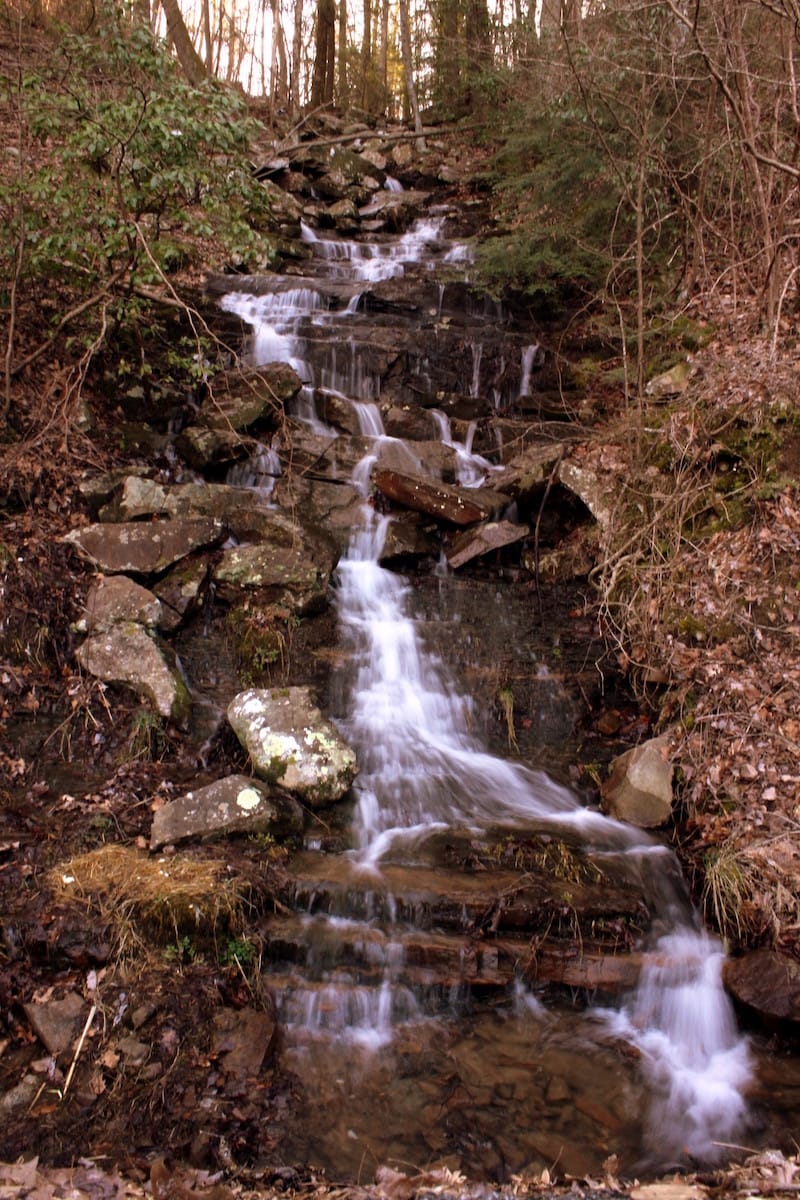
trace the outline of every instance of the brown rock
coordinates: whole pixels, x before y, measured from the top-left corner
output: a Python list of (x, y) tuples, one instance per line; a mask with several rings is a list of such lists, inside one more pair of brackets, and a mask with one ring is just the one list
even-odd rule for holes
[(790, 1021), (795, 1022), (800, 1020), (800, 963), (786, 955), (766, 949), (760, 949), (726, 961), (723, 973), (724, 983), (736, 1000), (754, 1010), (768, 1020)]
[(613, 760), (609, 776), (601, 788), (603, 807), (612, 816), (642, 828), (651, 828), (663, 824), (670, 818), (672, 809), (672, 764), (668, 759), (669, 739), (663, 736), (642, 743)]
[(422, 512), (461, 526), (474, 524), (492, 517), (508, 505), (508, 497), (485, 489), (466, 489), (435, 482), (415, 475), (405, 474), (386, 469), (380, 469), (374, 473), (374, 482), (379, 491), (388, 498), (415, 511)]
[(215, 1027), (213, 1046), (214, 1053), (220, 1058), (222, 1068), (227, 1075), (236, 1078), (252, 1078), (257, 1076), (274, 1044), (277, 1025), (271, 1015), (263, 1011), (248, 1009), (236, 1010), (225, 1008), (216, 1015), (214, 1023)]
[(70, 1045), (77, 1032), (78, 1025), (86, 1007), (85, 1000), (75, 992), (70, 992), (60, 1000), (49, 1000), (41, 1002), (31, 1002), (24, 1005), (24, 1010), (35, 1032), (50, 1054), (58, 1055)]
[(491, 551), (524, 539), (530, 531), (527, 525), (520, 525), (507, 521), (486, 523), (457, 535), (445, 552), (448, 563), (454, 569)]
[(63, 540), (75, 546), (77, 550), (102, 570), (110, 573), (129, 572), (145, 575), (160, 572), (198, 548), (212, 544), (221, 538), (224, 528), (222, 522), (213, 519), (197, 518), (145, 523), (135, 522), (96, 524), (72, 531)]

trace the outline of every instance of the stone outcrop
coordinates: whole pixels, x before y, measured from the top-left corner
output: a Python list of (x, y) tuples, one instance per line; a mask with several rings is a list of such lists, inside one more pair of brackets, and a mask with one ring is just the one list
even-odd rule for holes
[(768, 949), (760, 949), (725, 961), (723, 977), (727, 988), (739, 1003), (756, 1012), (769, 1024), (788, 1022), (795, 1024), (800, 1021), (800, 963), (788, 955)]
[(355, 754), (317, 707), (307, 687), (291, 687), (282, 689), (252, 689), (238, 694), (228, 707), (228, 719), (241, 743), (248, 751), (255, 771), (262, 778), (298, 795), (309, 806), (316, 808), (330, 804), (341, 798), (349, 788), (358, 772)]
[(600, 789), (605, 812), (618, 819), (643, 828), (657, 827), (669, 820), (672, 810), (672, 782), (673, 768), (669, 758), (669, 738), (663, 736), (642, 743), (613, 760), (609, 775)]

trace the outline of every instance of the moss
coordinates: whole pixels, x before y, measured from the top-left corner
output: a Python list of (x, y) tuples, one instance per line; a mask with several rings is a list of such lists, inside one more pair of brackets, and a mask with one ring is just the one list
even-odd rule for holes
[(287, 672), (289, 664), (290, 628), (289, 622), (271, 609), (252, 609), (239, 607), (232, 609), (227, 618), (227, 626), (237, 667), (244, 687), (259, 686), (272, 681), (276, 673), (282, 676)]

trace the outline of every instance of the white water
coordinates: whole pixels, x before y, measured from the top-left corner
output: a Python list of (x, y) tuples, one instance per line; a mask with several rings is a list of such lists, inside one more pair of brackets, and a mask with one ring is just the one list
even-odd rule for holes
[[(382, 862), (414, 860), (417, 850), (438, 830), (543, 829), (577, 833), (599, 854), (621, 856), (638, 864), (643, 881), (651, 880), (650, 900), (659, 920), (671, 927), (648, 952), (638, 988), (617, 1013), (598, 1012), (606, 1026), (638, 1047), (652, 1096), (648, 1125), (649, 1150), (661, 1161), (667, 1155), (713, 1160), (717, 1142), (733, 1142), (746, 1117), (742, 1093), (750, 1074), (746, 1042), (738, 1036), (730, 1003), (720, 983), (721, 946), (697, 928), (680, 883), (672, 882), (676, 862), (667, 851), (637, 831), (580, 806), (575, 796), (543, 773), (489, 754), (471, 733), (471, 700), (453, 686), (443, 662), (424, 649), (415, 624), (408, 582), (378, 565), (389, 522), (366, 502), (339, 569), (338, 612), (342, 638), (351, 663), (347, 711), (339, 724), (359, 757), (354, 824), (355, 856), (361, 871), (379, 873)], [(287, 998), (286, 1022), (336, 1031), (369, 1048), (386, 1044), (394, 1022), (419, 1018), (413, 997), (396, 983), (397, 961), (391, 960), (381, 988), (365, 989), (335, 972), (317, 989), (294, 989)], [(325, 262), (342, 264), (349, 278), (388, 278), (422, 256), (425, 246), (438, 235), (438, 224), (421, 222), (415, 233), (371, 249), (349, 242), (320, 241), (310, 230), (303, 235)], [(370, 388), (352, 367), (346, 375), (337, 367), (328, 385), (357, 398), (360, 427), (374, 447), (356, 469), (354, 481), (366, 498), (370, 474), (385, 435)], [(282, 350), (285, 361), (300, 362), (307, 378), (310, 370), (290, 329), (301, 300), (277, 302), (268, 319), (280, 311), (282, 326), (257, 327), (257, 352)], [(464, 444), (458, 457), (466, 483), (482, 482), (487, 466)], [(227, 304), (257, 325), (269, 308), (250, 298)], [(528, 387), (536, 346), (523, 355), (521, 394)], [(473, 395), (479, 391), (480, 344), (473, 345)], [(439, 420), (441, 437), (453, 444), (448, 424)], [(537, 1002), (527, 1005), (531, 1021), (541, 1019)]]
[(519, 398), (530, 396), (531, 376), (533, 366), (537, 359), (540, 349), (539, 343), (534, 343), (523, 348), (521, 355), (521, 378), (519, 392)]

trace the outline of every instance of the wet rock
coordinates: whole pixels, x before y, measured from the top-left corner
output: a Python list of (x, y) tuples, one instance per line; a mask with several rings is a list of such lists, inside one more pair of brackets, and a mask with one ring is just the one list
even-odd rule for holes
[(724, 965), (723, 976), (725, 985), (738, 1002), (755, 1011), (768, 1022), (783, 1021), (800, 1022), (800, 964), (795, 959), (776, 951), (761, 949), (727, 960)]
[(378, 448), (378, 468), (402, 473), (423, 473), (434, 477), (454, 479), (457, 471), (457, 455), (454, 449), (439, 440), (416, 441), (409, 445), (400, 440), (382, 442)]
[(57, 1056), (68, 1048), (78, 1031), (79, 1022), (86, 1012), (87, 1006), (83, 998), (75, 992), (70, 992), (61, 999), (27, 1003), (23, 1007), (26, 1015), (39, 1039), (52, 1055)]
[(609, 776), (601, 788), (603, 807), (611, 816), (642, 828), (657, 827), (669, 820), (672, 810), (672, 783), (673, 767), (669, 757), (669, 740), (666, 735), (644, 742), (614, 759), (611, 764)]
[(141, 625), (131, 622), (123, 622), (102, 633), (90, 635), (76, 651), (76, 657), (81, 666), (91, 674), (107, 682), (128, 687), (145, 696), (160, 715), (181, 725), (185, 724), (191, 708), (191, 699), (186, 685), (175, 664), (174, 656), (168, 648), (159, 644)]
[(494, 516), (509, 504), (508, 497), (483, 489), (467, 489), (430, 481), (422, 477), (379, 468), (374, 474), (373, 480), (379, 491), (388, 498), (406, 507), (458, 525), (474, 524)]
[(129, 572), (146, 575), (160, 572), (199, 548), (213, 545), (223, 537), (224, 528), (221, 522), (213, 519), (199, 518), (164, 521), (144, 524), (132, 522), (90, 525), (70, 532), (63, 540), (72, 545), (85, 557), (102, 570), (110, 573)]
[(161, 617), (161, 605), (159, 599), (152, 592), (125, 576), (101, 577), (89, 590), (84, 613), (76, 625), (79, 632), (103, 632), (120, 623), (130, 621), (151, 628), (159, 625)]
[(424, 523), (424, 519), (421, 514), (408, 513), (402, 515), (390, 523), (379, 558), (382, 564), (389, 563), (396, 559), (438, 557), (440, 552), (440, 541), (435, 529)]
[(429, 198), (429, 193), (408, 190), (403, 192), (393, 192), (383, 191), (375, 193), (368, 203), (359, 210), (361, 218), (365, 220), (379, 220), (383, 229), (393, 232), (401, 232), (407, 228), (419, 212), (423, 210)]
[(476, 558), (502, 547), (524, 539), (530, 532), (528, 526), (505, 521), (487, 523), (466, 531), (456, 536), (446, 549), (445, 554), (449, 565), (455, 569)]
[(293, 687), (284, 689), (251, 689), (237, 695), (228, 707), (228, 719), (242, 745), (247, 749), (256, 772), (262, 778), (297, 794), (312, 807), (321, 807), (339, 800), (349, 788), (357, 773), (356, 755), (317, 708), (307, 687)]
[(242, 832), (267, 833), (280, 837), (302, 832), (303, 818), (301, 808), (287, 796), (272, 796), (268, 788), (258, 781), (242, 775), (233, 775), (192, 791), (158, 809), (154, 816), (151, 830), (150, 847), (154, 851), (167, 844), (176, 844), (190, 838), (209, 839)]

